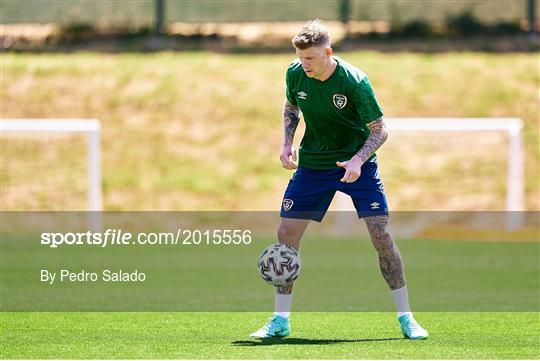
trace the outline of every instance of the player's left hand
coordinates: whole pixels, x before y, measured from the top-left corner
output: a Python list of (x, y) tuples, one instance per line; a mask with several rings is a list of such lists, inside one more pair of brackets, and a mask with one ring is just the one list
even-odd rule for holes
[(360, 177), (361, 173), (361, 169), (362, 163), (360, 158), (355, 155), (350, 160), (342, 162), (336, 162), (336, 165), (345, 169), (346, 170), (344, 176), (339, 181), (347, 183), (352, 183), (356, 181)]

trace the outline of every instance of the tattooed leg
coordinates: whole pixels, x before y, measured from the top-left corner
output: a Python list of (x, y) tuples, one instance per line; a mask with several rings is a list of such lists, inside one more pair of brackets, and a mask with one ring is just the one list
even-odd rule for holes
[(378, 216), (368, 217), (364, 219), (368, 228), (372, 242), (378, 253), (379, 261), (381, 272), (391, 290), (395, 290), (405, 286), (405, 281), (403, 267), (400, 253), (393, 240), (393, 237), (389, 228), (389, 217), (385, 215), (386, 216)]

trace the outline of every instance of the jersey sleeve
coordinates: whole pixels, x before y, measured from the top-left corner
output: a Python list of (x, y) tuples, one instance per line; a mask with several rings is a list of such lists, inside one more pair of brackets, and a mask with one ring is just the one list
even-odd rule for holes
[(353, 100), (356, 107), (359, 115), (362, 122), (367, 124), (383, 116), (382, 110), (376, 98), (368, 78), (367, 77), (363, 77), (360, 82), (355, 85), (354, 94)]
[(287, 71), (286, 76), (286, 96), (287, 100), (291, 105), (296, 106), (297, 106), (297, 102), (294, 96), (294, 94), (292, 90), (292, 83), (289, 71)]

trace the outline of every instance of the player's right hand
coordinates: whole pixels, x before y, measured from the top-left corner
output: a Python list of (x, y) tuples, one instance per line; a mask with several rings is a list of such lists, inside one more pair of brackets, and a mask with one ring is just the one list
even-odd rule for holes
[(283, 167), (286, 169), (290, 170), (297, 169), (297, 165), (295, 163), (296, 159), (297, 161), (297, 156), (296, 149), (292, 146), (284, 146), (281, 153), (280, 158)]

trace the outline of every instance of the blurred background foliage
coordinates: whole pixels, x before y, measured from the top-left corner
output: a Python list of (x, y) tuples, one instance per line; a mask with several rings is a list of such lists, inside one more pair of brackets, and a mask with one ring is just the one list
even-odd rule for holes
[[(69, 1), (49, 0), (33, 0), (23, 1), (5, 0), (0, 3), (0, 19), (3, 25), (26, 24), (54, 24), (56, 31), (47, 39), (57, 42), (85, 41), (94, 36), (116, 34), (145, 36), (156, 32), (172, 36), (177, 35), (194, 37), (209, 36), (224, 36), (228, 33), (226, 23), (250, 23), (273, 22), (274, 31), (285, 23), (317, 18), (332, 22), (339, 22), (343, 25), (347, 39), (367, 37), (375, 38), (460, 37), (475, 35), (513, 35), (534, 30), (538, 11), (535, 0), (439, 0), (435, 1), (387, 0), (317, 0), (295, 1), (267, 0), (244, 0), (224, 1), (218, 0), (188, 1), (162, 0), (114, 1), (73, 0)], [(214, 24), (209, 31), (208, 23)]]

